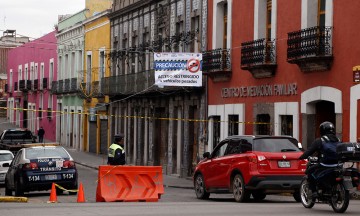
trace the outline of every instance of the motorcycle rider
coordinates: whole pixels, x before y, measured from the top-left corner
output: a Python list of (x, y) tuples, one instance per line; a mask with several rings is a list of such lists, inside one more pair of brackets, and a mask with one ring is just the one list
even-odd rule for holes
[(313, 156), (316, 152), (318, 159), (319, 163), (309, 168), (306, 172), (308, 178), (309, 188), (312, 192), (312, 197), (317, 197), (316, 186), (316, 180), (322, 175), (325, 170), (330, 169), (337, 166), (338, 162), (336, 151), (336, 145), (340, 142), (339, 138), (335, 136), (335, 128), (332, 122), (326, 121), (320, 124), (320, 131), (321, 137), (316, 139), (306, 151), (301, 155), (299, 159), (306, 159), (310, 156)]

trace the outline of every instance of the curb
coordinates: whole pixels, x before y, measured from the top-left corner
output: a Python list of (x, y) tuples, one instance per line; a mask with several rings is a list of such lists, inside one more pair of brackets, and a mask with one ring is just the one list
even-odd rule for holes
[(4, 197), (0, 197), (0, 202), (28, 202), (28, 198), (26, 197), (16, 197), (10, 196), (6, 196)]

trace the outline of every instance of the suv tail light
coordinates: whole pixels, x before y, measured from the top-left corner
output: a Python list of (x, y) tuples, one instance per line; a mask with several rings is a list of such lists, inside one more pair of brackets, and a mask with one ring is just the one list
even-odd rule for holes
[(75, 167), (75, 163), (73, 161), (65, 160), (67, 161), (63, 161), (63, 168), (74, 168)]
[(23, 170), (34, 170), (38, 169), (38, 164), (35, 162), (30, 162), (32, 163), (27, 163), (23, 165)]

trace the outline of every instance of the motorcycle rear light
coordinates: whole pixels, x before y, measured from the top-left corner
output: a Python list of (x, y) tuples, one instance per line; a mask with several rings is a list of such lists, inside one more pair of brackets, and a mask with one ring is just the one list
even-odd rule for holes
[(70, 161), (66, 160), (68, 161), (63, 161), (63, 168), (74, 168), (75, 167), (75, 163), (72, 161)]
[(335, 180), (338, 182), (342, 181), (342, 178), (341, 177), (337, 177)]
[(23, 165), (23, 169), (26, 170), (34, 170), (38, 169), (38, 164), (34, 162), (30, 162), (32, 163), (27, 163)]
[(357, 177), (353, 177), (352, 180), (354, 181), (358, 181), (360, 179)]

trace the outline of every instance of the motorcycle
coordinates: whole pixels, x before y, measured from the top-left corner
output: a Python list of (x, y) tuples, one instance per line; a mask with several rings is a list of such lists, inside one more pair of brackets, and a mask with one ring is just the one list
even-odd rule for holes
[[(300, 193), (301, 201), (302, 205), (306, 208), (311, 208), (317, 203), (324, 203), (329, 204), (332, 208), (334, 212), (339, 213), (344, 213), (347, 209), (349, 205), (350, 195), (350, 191), (353, 187), (357, 187), (359, 183), (359, 173), (354, 166), (355, 162), (352, 162), (351, 166), (344, 167), (344, 163), (340, 162), (334, 167), (325, 169), (321, 177), (316, 179), (316, 191), (317, 193), (315, 197), (309, 187), (308, 176), (304, 176), (300, 186)], [(311, 167), (318, 165), (318, 161), (316, 157), (309, 157), (306, 171), (308, 171)]]

